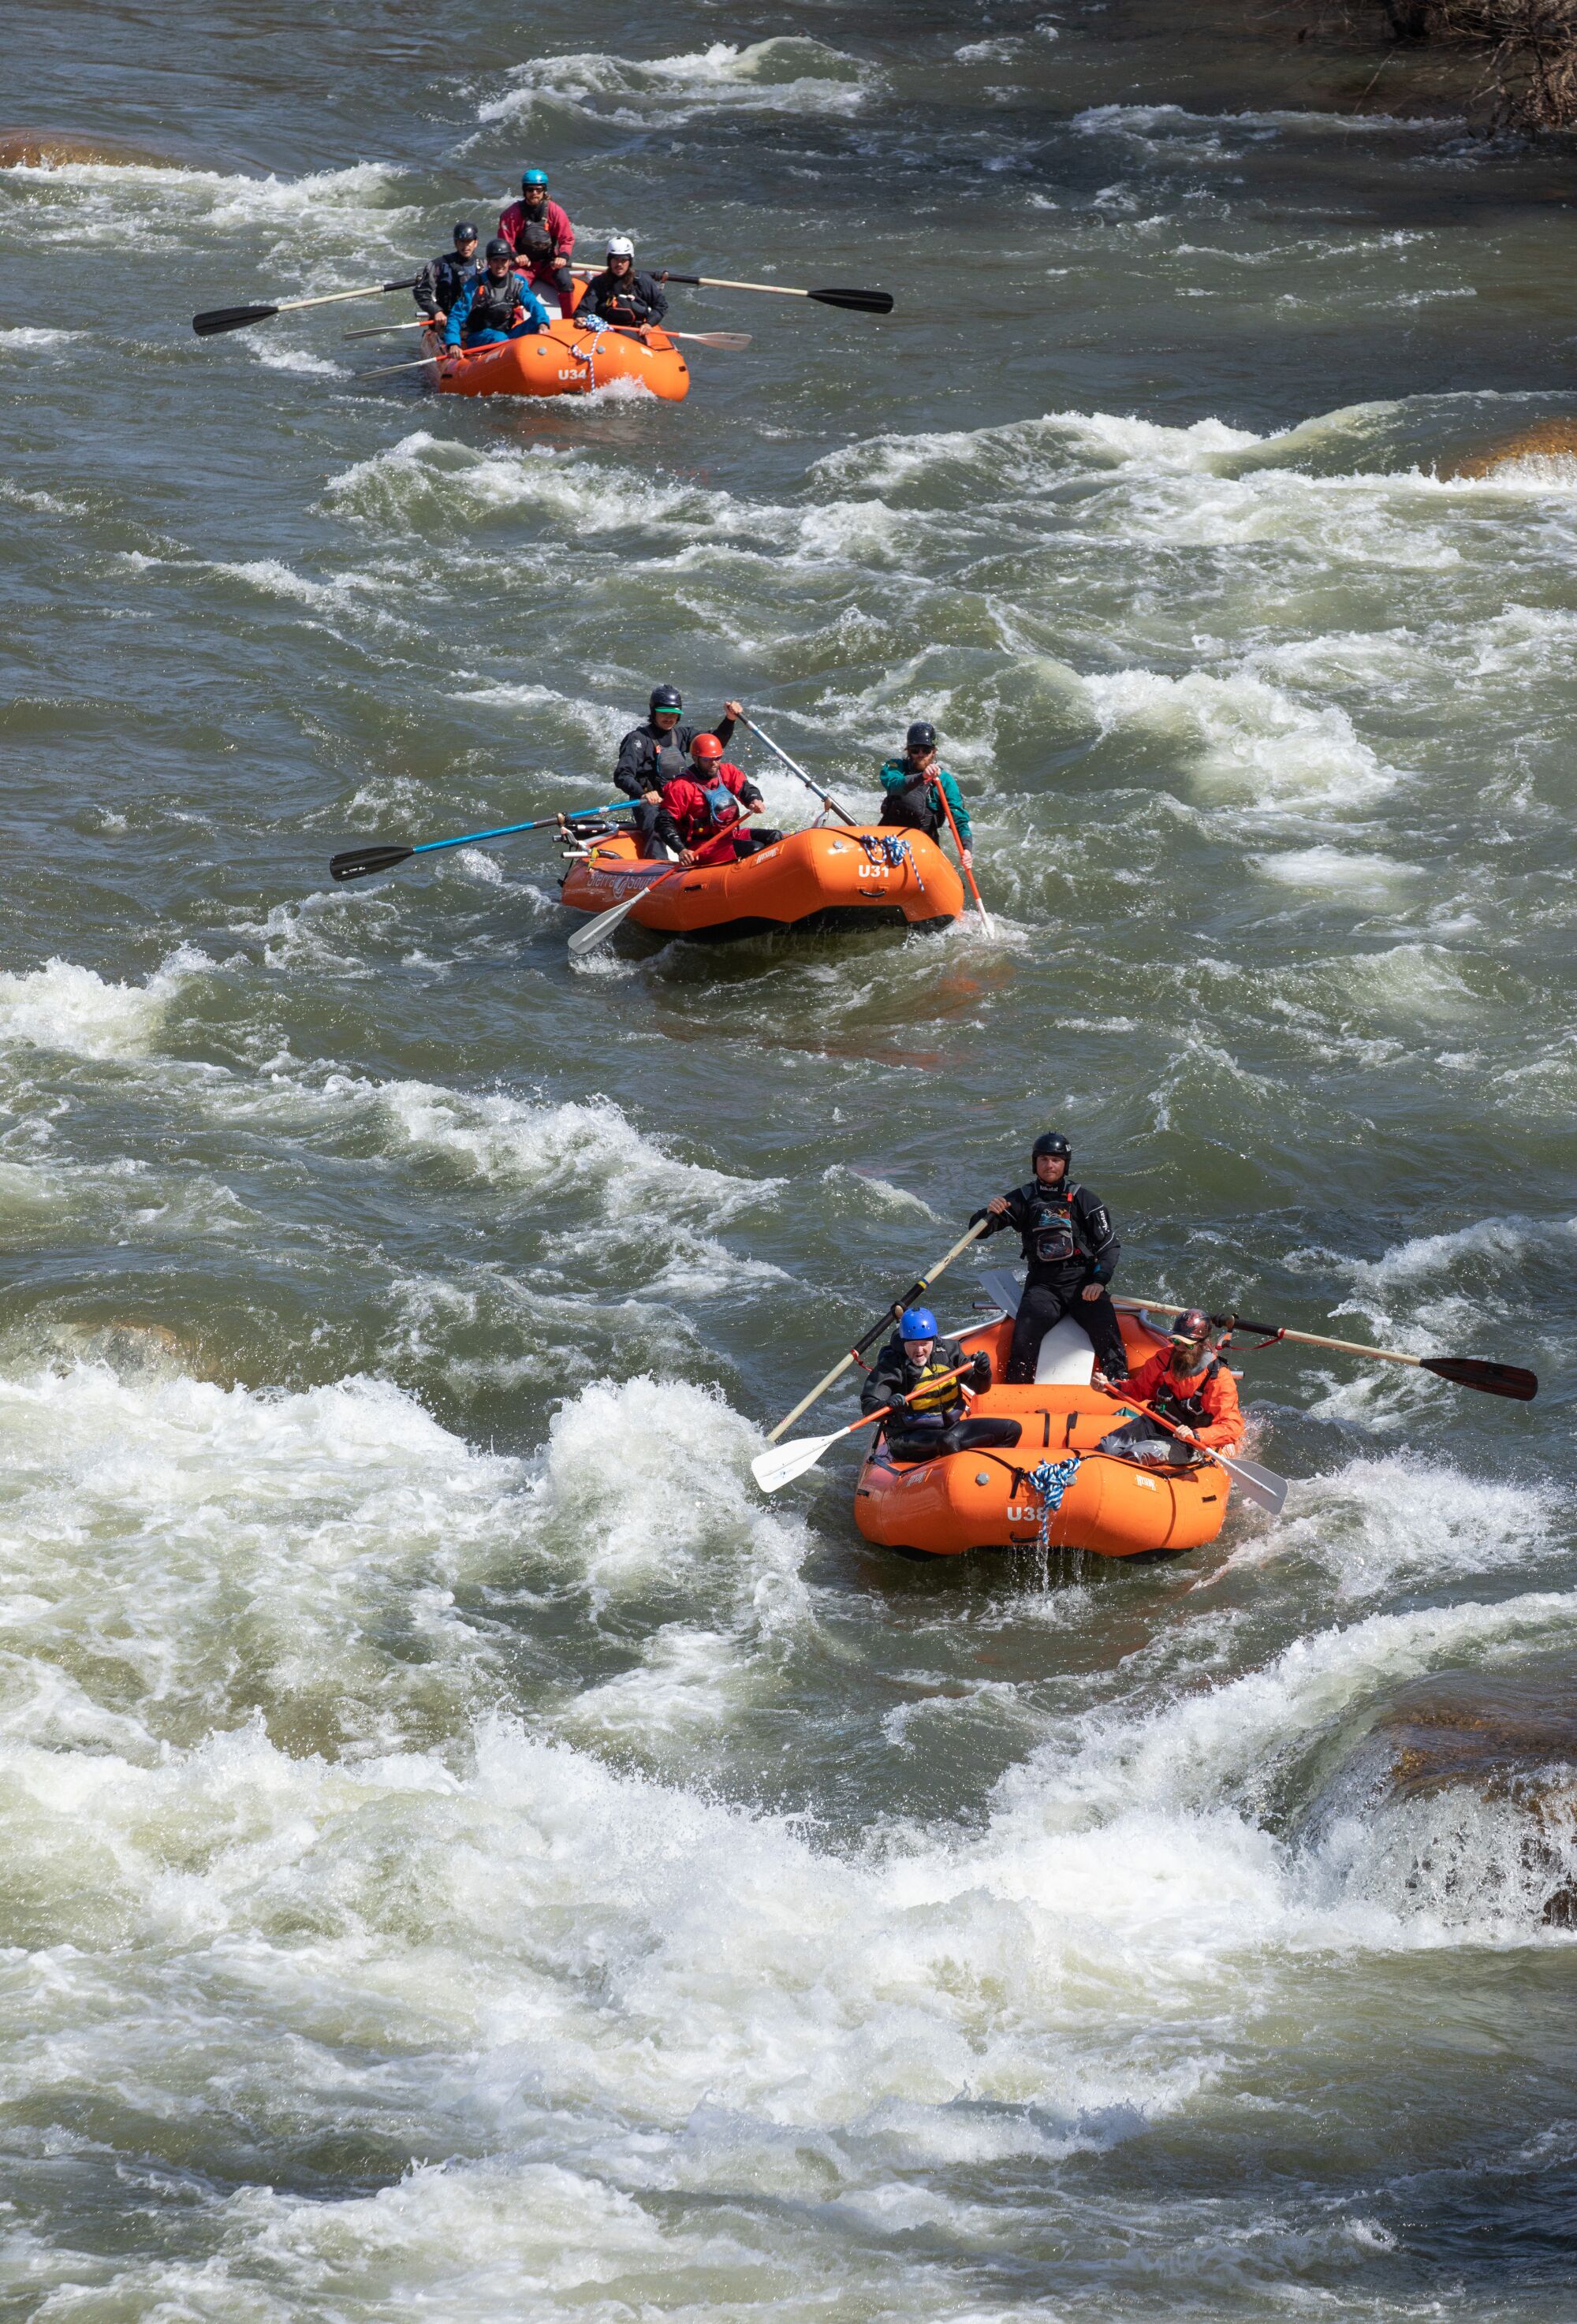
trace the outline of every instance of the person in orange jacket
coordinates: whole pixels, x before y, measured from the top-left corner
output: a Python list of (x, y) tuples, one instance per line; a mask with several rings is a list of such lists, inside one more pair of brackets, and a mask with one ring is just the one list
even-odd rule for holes
[(1167, 1348), (1154, 1354), (1122, 1383), (1124, 1397), (1151, 1406), (1178, 1430), (1175, 1437), (1145, 1414), (1114, 1429), (1101, 1440), (1100, 1450), (1144, 1462), (1192, 1462), (1195, 1447), (1231, 1452), (1241, 1443), (1244, 1427), (1234, 1377), (1212, 1345), (1210, 1319), (1196, 1308), (1176, 1316)]
[(762, 796), (744, 770), (724, 759), (724, 745), (715, 733), (699, 733), (690, 742), (690, 771), (664, 783), (654, 818), (656, 838), (677, 853), (685, 866), (733, 862), (777, 843), (783, 836), (779, 831), (747, 831), (742, 828), (742, 811), (753, 812), (763, 805)]

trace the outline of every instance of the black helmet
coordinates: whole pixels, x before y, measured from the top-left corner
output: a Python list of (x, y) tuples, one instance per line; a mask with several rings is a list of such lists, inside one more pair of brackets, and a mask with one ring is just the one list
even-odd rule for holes
[(1072, 1148), (1066, 1138), (1060, 1133), (1047, 1131), (1036, 1138), (1031, 1151), (1032, 1167), (1043, 1157), (1061, 1157), (1065, 1162), (1071, 1161)]
[(498, 259), (512, 259), (514, 254), (509, 243), (495, 235), (487, 243), (485, 255), (489, 262)]
[(918, 721), (909, 725), (906, 739), (906, 748), (910, 753), (933, 751), (936, 744), (936, 733), (934, 725), (930, 722)]
[(1210, 1318), (1202, 1310), (1192, 1308), (1175, 1316), (1169, 1337), (1175, 1346), (1184, 1347), (1200, 1344), (1207, 1339), (1211, 1329)]
[(653, 715), (659, 709), (682, 710), (683, 705), (681, 691), (670, 683), (655, 687), (650, 696), (649, 710)]
[(474, 224), (465, 221), (456, 222), (453, 230), (453, 240), (456, 245), (465, 241), (476, 241), (478, 237), (477, 228)]

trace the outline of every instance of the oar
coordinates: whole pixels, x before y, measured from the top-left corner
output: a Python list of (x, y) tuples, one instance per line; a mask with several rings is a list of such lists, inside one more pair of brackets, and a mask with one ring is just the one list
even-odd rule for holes
[[(1513, 1400), (1533, 1401), (1538, 1391), (1538, 1379), (1532, 1371), (1492, 1360), (1449, 1357), (1431, 1358), (1257, 1323), (1239, 1314), (1211, 1316), (1213, 1325), (1263, 1334), (1269, 1342), (1290, 1342), (1346, 1353), (1371, 1360), (1386, 1360), (1425, 1370), (1458, 1385)], [(1139, 1298), (1136, 1296), (1116, 1300), (1115, 1305), (1130, 1309), (1148, 1307), (1158, 1313), (1176, 1314), (1185, 1312), (1172, 1302)]]
[(987, 1231), (991, 1221), (983, 1218), (971, 1228), (954, 1245), (887, 1309), (819, 1383), (769, 1433), (769, 1442), (776, 1443), (787, 1429), (808, 1409), (859, 1357), (864, 1349), (927, 1291), (936, 1279), (968, 1246)]
[(202, 312), (192, 318), (192, 330), (201, 337), (247, 327), (282, 313), (413, 289), (415, 278), (397, 282), (387, 282), (357, 290), (274, 303), (232, 307)]
[(394, 324), (349, 331), (342, 334), (342, 338), (346, 341), (364, 339), (383, 336), (388, 336), (410, 330), (433, 327), (427, 318), (418, 318)]
[[(880, 290), (843, 288), (804, 289), (701, 277), (655, 269), (659, 281), (694, 287), (715, 287), (804, 299), (832, 307), (884, 315), (893, 311), (894, 302), (892, 295)], [(575, 266), (571, 272), (591, 275), (602, 270), (586, 266)]]
[[(1229, 1456), (1216, 1448), (1196, 1444), (1201, 1455), (1222, 1467), (1239, 1485), (1245, 1497), (1274, 1516), (1278, 1515), (1285, 1502), (1288, 1489), (1287, 1480), (1260, 1465)], [(1108, 1385), (1104, 1393), (1145, 1415), (1172, 1436), (1181, 1437), (1184, 1432), (1149, 1406), (1124, 1394), (1120, 1387)]]
[[(376, 844), (337, 853), (330, 861), (329, 871), (334, 881), (344, 883), (389, 870), (415, 855), (490, 840), (558, 825), (561, 818), (556, 815), (510, 826), (504, 826), (411, 845)], [(564, 821), (608, 815), (630, 805), (626, 799), (602, 807), (573, 811)]]
[[(584, 957), (611, 936), (633, 908), (670, 879), (684, 872), (705, 866), (694, 863), (676, 865), (662, 876), (641, 886), (634, 894), (575, 930), (567, 939), (567, 949), (573, 957)], [(760, 807), (747, 810), (715, 837), (720, 838), (739, 828), (761, 810)]]
[(745, 715), (743, 721), (749, 730), (819, 798), (847, 824), (853, 825), (856, 820), (832, 795), (818, 785), (750, 716)]
[[(671, 340), (700, 345), (720, 351), (738, 352), (747, 350), (753, 343), (752, 335), (722, 331), (700, 333), (670, 330), (664, 325), (651, 326)], [(643, 337), (639, 327), (607, 324), (605, 327), (622, 336)]]
[[(429, 355), (414, 362), (356, 372), (354, 375), (357, 380), (371, 380), (415, 368), (426, 368), (429, 364), (438, 358)], [(475, 353), (489, 353), (493, 351), (492, 345), (484, 348), (443, 351), (463, 360)]]
[[(765, 1492), (774, 1492), (814, 1467), (830, 1448), (844, 1438), (890, 1416), (894, 1407), (889, 1405), (824, 1437), (797, 1440), (755, 1457), (750, 1465), (757, 1484)], [(973, 1368), (972, 1361), (926, 1382), (927, 1391), (958, 1379)]]
[(679, 873), (694, 867), (678, 865), (657, 879), (642, 885), (628, 899), (604, 911), (590, 921), (576, 928), (567, 938), (567, 950), (572, 956), (578, 958), (589, 954), (612, 936), (632, 910), (647, 897)]
[(960, 867), (968, 884), (985, 934), (990, 937), (994, 937), (994, 927), (986, 911), (962, 841), (954, 812), (939, 778), (939, 770), (936, 787), (942, 804), (959, 858)]

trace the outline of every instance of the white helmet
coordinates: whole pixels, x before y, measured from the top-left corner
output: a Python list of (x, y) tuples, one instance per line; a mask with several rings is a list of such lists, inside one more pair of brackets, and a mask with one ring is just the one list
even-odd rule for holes
[(632, 239), (625, 235), (615, 235), (611, 237), (607, 245), (606, 254), (607, 257), (624, 256), (632, 260), (634, 255), (634, 244)]

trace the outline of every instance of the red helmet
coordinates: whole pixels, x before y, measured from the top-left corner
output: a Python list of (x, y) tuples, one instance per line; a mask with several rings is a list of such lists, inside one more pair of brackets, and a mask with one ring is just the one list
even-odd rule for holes
[(696, 734), (691, 742), (690, 752), (692, 758), (706, 761), (722, 760), (724, 754), (724, 745), (715, 733), (705, 732)]

